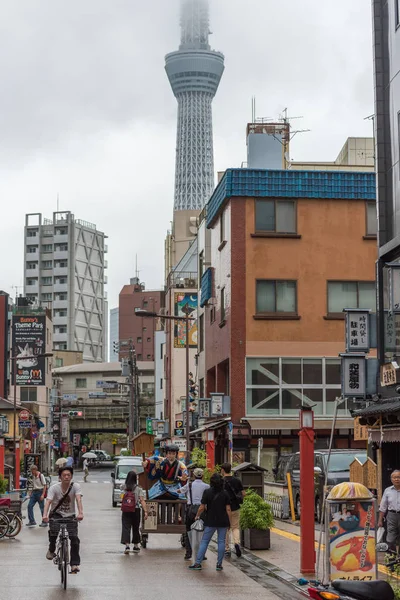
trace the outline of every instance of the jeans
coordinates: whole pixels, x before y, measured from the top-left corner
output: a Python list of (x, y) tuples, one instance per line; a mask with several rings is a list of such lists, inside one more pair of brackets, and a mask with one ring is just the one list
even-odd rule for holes
[(131, 543), (136, 545), (140, 543), (141, 539), (140, 534), (140, 521), (141, 513), (140, 509), (136, 509), (135, 512), (122, 512), (122, 524), (121, 543), (127, 545)]
[(219, 527), (205, 526), (203, 536), (195, 562), (196, 564), (200, 564), (204, 559), (209, 543), (215, 531), (217, 531), (218, 537), (218, 556), (217, 563), (222, 564), (224, 556), (225, 548), (225, 542), (227, 530), (227, 527)]
[(226, 544), (226, 551), (230, 552), (230, 534), (232, 531), (233, 542), (236, 546), (236, 544), (240, 546), (240, 509), (235, 511), (231, 511), (231, 527), (227, 529)]
[(42, 516), (43, 516), (44, 506), (44, 500), (40, 500), (41, 497), (43, 493), (43, 490), (33, 490), (29, 501), (28, 508), (28, 515), (29, 523), (35, 523), (35, 519), (33, 509), (37, 502), (39, 505)]

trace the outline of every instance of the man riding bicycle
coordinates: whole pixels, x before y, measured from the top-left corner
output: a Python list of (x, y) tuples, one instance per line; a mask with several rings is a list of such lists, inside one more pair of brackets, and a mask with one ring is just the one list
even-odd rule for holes
[[(44, 510), (43, 519), (44, 523), (51, 521), (51, 526), (49, 532), (49, 548), (46, 555), (47, 560), (51, 560), (55, 557), (56, 543), (59, 527), (55, 526), (59, 519), (68, 519), (80, 521), (83, 519), (83, 515), (82, 494), (80, 485), (72, 481), (73, 473), (72, 467), (65, 466), (59, 470), (60, 482), (53, 485), (49, 488)], [(71, 573), (79, 573), (80, 557), (79, 552), (80, 542), (77, 533), (77, 524), (76, 531), (68, 530), (71, 543)], [(75, 512), (75, 503), (79, 512)]]

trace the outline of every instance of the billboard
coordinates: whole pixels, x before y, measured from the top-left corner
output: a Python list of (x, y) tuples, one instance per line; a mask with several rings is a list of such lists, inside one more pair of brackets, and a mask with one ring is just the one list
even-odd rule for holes
[(46, 316), (42, 315), (38, 316), (14, 315), (12, 320), (13, 348), (12, 356), (17, 358), (13, 362), (16, 369), (16, 385), (21, 386), (38, 386), (45, 385), (45, 358), (42, 356), (45, 352), (46, 340)]
[[(175, 293), (174, 304), (174, 315), (177, 317), (185, 317), (187, 316), (194, 319), (189, 321), (189, 347), (193, 348), (197, 348), (197, 293)], [(174, 325), (174, 348), (185, 348), (186, 344), (186, 321), (175, 320)]]

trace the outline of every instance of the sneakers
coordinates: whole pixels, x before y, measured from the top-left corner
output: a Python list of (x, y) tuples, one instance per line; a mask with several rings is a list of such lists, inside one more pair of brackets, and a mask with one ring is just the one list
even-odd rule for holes
[(48, 525), (48, 523), (43, 522), (39, 524), (39, 527), (47, 527)]
[(225, 551), (225, 557), (227, 558), (231, 558), (231, 551)]
[(49, 560), (53, 560), (55, 555), (55, 553), (50, 551), (49, 549), (46, 554), (46, 558)]
[(130, 546), (128, 545), (127, 544), (124, 550), (124, 554), (126, 554), (126, 555), (130, 553)]
[(26, 526), (31, 527), (35, 526), (38, 524), (35, 522), (28, 522), (26, 525)]
[(188, 569), (191, 570), (202, 570), (202, 568), (201, 564), (197, 563), (193, 563), (195, 564), (189, 566)]
[(133, 547), (132, 551), (136, 553), (140, 552), (140, 548), (136, 543)]
[(216, 567), (216, 571), (222, 571), (223, 569), (222, 564), (218, 563), (217, 563)]
[(76, 574), (80, 572), (80, 569), (78, 565), (73, 565), (72, 567), (71, 565), (70, 573), (72, 574)]
[(239, 545), (240, 544), (235, 544), (235, 551), (236, 555), (238, 558), (241, 557), (242, 554), (241, 549)]
[(184, 560), (191, 560), (192, 556), (192, 554), (190, 553), (185, 553), (184, 558)]

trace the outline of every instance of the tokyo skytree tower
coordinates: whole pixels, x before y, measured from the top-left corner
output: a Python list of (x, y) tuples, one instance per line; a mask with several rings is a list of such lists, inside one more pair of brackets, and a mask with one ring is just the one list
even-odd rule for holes
[(174, 210), (201, 210), (209, 199), (214, 189), (213, 131), (212, 122), (212, 101), (217, 91), (224, 69), (224, 57), (222, 53), (211, 50), (209, 43), (209, 9), (208, 0), (181, 0), (181, 43), (178, 50), (167, 55), (165, 69), (178, 104), (178, 113)]

